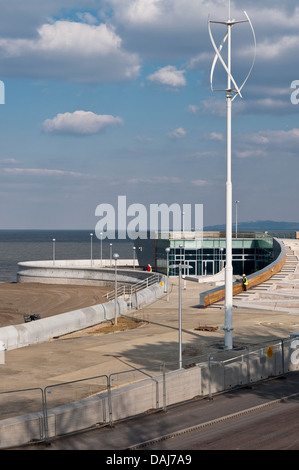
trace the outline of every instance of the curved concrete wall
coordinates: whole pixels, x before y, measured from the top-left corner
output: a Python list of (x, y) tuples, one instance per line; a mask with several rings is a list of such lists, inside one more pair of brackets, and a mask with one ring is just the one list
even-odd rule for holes
[[(98, 324), (106, 320), (110, 320), (114, 318), (114, 301), (69, 312), (38, 320), (22, 324), (0, 328), (0, 339), (4, 344), (6, 350), (23, 347), (37, 343), (47, 341), (52, 338), (63, 335)], [(128, 309), (127, 304), (123, 299), (118, 299), (118, 312), (120, 315), (126, 313)]]
[[(48, 341), (49, 339), (60, 336), (89, 327), (114, 318), (114, 308), (115, 300), (98, 305), (84, 308), (42, 319), (22, 324), (0, 328), (0, 344), (3, 343), (6, 350), (10, 350), (31, 345), (36, 343)], [(138, 309), (155, 301), (164, 295), (164, 288), (163, 284), (157, 283), (132, 295), (130, 306), (124, 298), (118, 298), (118, 315), (126, 314), (130, 309)], [(33, 279), (43, 280), (50, 279), (50, 270), (46, 265), (43, 269), (41, 261), (40, 267), (34, 267), (37, 263), (26, 263), (29, 268), (29, 275), (22, 278), (29, 282), (34, 282)], [(118, 270), (118, 282), (126, 282), (135, 283), (152, 275), (152, 273), (130, 270)], [(76, 272), (81, 276), (98, 275), (107, 280), (114, 281), (115, 272), (114, 269), (103, 269), (92, 271), (86, 270), (83, 267)], [(54, 283), (59, 283), (60, 280), (69, 281), (64, 275), (74, 275), (74, 268), (58, 268), (58, 270), (54, 270)], [(34, 276), (30, 276), (31, 266), (33, 266)], [(40, 270), (41, 278), (36, 274)], [(57, 276), (58, 272), (62, 277)], [(161, 277), (165, 281), (164, 276)]]
[[(271, 278), (275, 274), (281, 270), (285, 262), (286, 254), (285, 245), (275, 238), (273, 240), (273, 249), (275, 260), (270, 264), (264, 268), (248, 276), (247, 275), (248, 283), (248, 288), (253, 287)], [(219, 287), (200, 293), (199, 307), (206, 307), (224, 298), (225, 296), (225, 286), (219, 286)], [(242, 282), (233, 282), (233, 296), (243, 291), (243, 287)]]
[[(95, 263), (91, 266), (91, 260), (60, 260), (58, 261), (46, 261), (22, 262), (17, 264), (21, 269), (17, 274), (17, 279), (19, 283), (30, 282), (67, 284), (109, 285), (114, 282), (115, 276), (115, 270), (114, 265), (110, 268), (100, 266), (99, 262)], [(117, 270), (118, 281), (122, 283), (135, 283), (150, 276), (154, 273), (132, 269), (119, 268)], [(120, 260), (118, 265), (122, 265), (127, 260)]]

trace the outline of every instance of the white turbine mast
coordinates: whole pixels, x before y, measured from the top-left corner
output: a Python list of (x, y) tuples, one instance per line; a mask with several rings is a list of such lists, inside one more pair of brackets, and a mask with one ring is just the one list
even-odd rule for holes
[[(210, 76), (211, 91), (222, 91), (226, 93), (227, 113), (227, 170), (226, 193), (226, 254), (225, 277), (225, 325), (222, 327), (225, 332), (225, 346), (228, 350), (233, 348), (232, 333), (233, 329), (232, 318), (233, 277), (232, 260), (232, 193), (231, 170), (231, 103), (238, 95), (242, 99), (241, 91), (248, 79), (252, 71), (254, 65), (256, 54), (256, 41), (254, 29), (247, 13), (244, 11), (246, 20), (238, 20), (231, 19), (231, 5), (229, 0), (228, 7), (228, 21), (216, 21), (208, 20), (208, 29), (211, 42), (215, 51), (215, 56), (212, 64)], [(238, 86), (231, 72), (231, 31), (233, 26), (241, 23), (249, 23), (252, 32), (254, 45), (254, 54), (252, 64), (246, 77), (241, 86)], [(220, 61), (227, 75), (227, 88), (220, 90), (213, 90), (213, 76), (218, 59)], [(227, 29), (223, 39), (218, 48), (215, 43), (211, 29), (211, 23), (226, 25)], [(221, 52), (227, 41), (227, 64), (223, 58)]]

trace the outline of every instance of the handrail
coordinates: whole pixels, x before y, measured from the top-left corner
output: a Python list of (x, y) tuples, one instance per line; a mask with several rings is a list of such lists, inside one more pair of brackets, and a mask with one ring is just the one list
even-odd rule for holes
[[(160, 282), (161, 276), (160, 274), (156, 273), (151, 276), (143, 280), (142, 280), (131, 286), (128, 286), (124, 285), (117, 288), (117, 297), (125, 296), (126, 295), (130, 296), (134, 294), (159, 282)], [(115, 297), (115, 290), (105, 293), (105, 297), (109, 300), (113, 300)]]

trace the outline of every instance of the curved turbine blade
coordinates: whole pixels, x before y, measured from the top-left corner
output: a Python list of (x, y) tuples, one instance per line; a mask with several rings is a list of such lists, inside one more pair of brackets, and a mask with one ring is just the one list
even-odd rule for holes
[[(245, 10), (244, 13), (250, 26), (252, 32), (254, 44), (254, 54), (252, 63), (249, 71), (248, 74), (240, 88), (241, 91), (243, 87), (244, 86), (248, 79), (251, 74), (255, 62), (256, 56), (256, 38), (253, 26), (249, 17)], [(232, 102), (235, 99), (237, 95), (236, 95), (232, 98)]]
[[(214, 71), (218, 58), (217, 54), (215, 54), (215, 55), (211, 69), (210, 76), (210, 82), (211, 90), (214, 91), (213, 88), (213, 77)], [(228, 33), (227, 32), (223, 39), (219, 47), (219, 52), (221, 51), (227, 39), (228, 35)]]
[(231, 80), (234, 85), (237, 92), (240, 96), (241, 97), (242, 97), (241, 93), (233, 77), (229, 71), (227, 66), (222, 57), (215, 43), (214, 39), (212, 35), (210, 24), (210, 20), (208, 24), (208, 29), (211, 41), (214, 49), (217, 56)]

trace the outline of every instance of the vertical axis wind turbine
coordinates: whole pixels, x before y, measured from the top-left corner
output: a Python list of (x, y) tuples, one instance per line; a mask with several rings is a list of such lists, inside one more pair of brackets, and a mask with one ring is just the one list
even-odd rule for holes
[[(255, 61), (256, 51), (256, 40), (254, 30), (251, 22), (246, 12), (244, 11), (246, 19), (238, 21), (231, 19), (231, 5), (229, 0), (228, 9), (228, 21), (208, 21), (208, 29), (211, 42), (215, 51), (215, 56), (212, 64), (210, 76), (211, 91), (222, 91), (226, 93), (227, 121), (227, 169), (226, 192), (226, 255), (225, 278), (225, 325), (222, 327), (225, 332), (225, 347), (231, 350), (233, 346), (232, 335), (233, 328), (232, 317), (233, 278), (232, 259), (232, 192), (231, 169), (231, 105), (233, 100), (239, 95), (242, 99), (241, 91), (250, 76)], [(231, 72), (231, 31), (233, 26), (240, 23), (249, 23), (252, 32), (254, 44), (254, 57), (248, 74), (239, 88)], [(227, 74), (227, 88), (222, 90), (213, 90), (213, 76), (217, 60), (219, 60)], [(211, 30), (211, 23), (226, 25), (227, 29), (226, 33), (219, 47), (216, 46)], [(227, 40), (227, 64), (221, 56), (221, 51)]]

